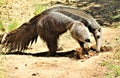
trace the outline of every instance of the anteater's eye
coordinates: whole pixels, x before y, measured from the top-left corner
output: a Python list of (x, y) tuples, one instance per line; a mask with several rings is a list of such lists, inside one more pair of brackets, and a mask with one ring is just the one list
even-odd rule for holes
[(97, 36), (97, 39), (101, 38), (99, 37), (101, 36)]

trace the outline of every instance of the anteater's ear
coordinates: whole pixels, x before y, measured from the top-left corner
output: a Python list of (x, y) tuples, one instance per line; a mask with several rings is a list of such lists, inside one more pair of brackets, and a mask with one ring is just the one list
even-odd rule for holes
[(95, 34), (97, 32), (101, 32), (101, 28), (99, 28), (95, 30)]
[(101, 32), (101, 28), (98, 28), (97, 31)]
[(101, 28), (99, 28), (95, 31), (97, 31), (101, 32)]

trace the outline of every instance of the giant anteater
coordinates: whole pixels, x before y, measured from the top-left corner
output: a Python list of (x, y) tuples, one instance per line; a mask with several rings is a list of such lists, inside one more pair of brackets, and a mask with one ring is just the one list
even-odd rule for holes
[(82, 48), (84, 48), (84, 43), (86, 42), (90, 42), (89, 30), (91, 32), (92, 32), (96, 40), (97, 45), (97, 49), (99, 52), (100, 42), (101, 36), (100, 35), (101, 29), (99, 25), (93, 18), (93, 17), (88, 14), (84, 13), (84, 12), (74, 8), (67, 7), (61, 6), (56, 6), (58, 7), (54, 7), (47, 9), (41, 13), (33, 17), (30, 21), (23, 24), (18, 28), (4, 35), (2, 39), (1, 38), (1, 42), (4, 48), (9, 51), (20, 51), (25, 50), (28, 45), (33, 43), (33, 42), (37, 40), (38, 34), (42, 40), (45, 41), (49, 50), (49, 54), (52, 55), (54, 55), (56, 53), (57, 47), (57, 42), (59, 38), (60, 35), (64, 33), (68, 30), (70, 31), (72, 37), (79, 43)]

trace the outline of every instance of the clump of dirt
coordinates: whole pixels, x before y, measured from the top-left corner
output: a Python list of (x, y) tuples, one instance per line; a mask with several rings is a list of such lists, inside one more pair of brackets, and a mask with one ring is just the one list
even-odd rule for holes
[(111, 46), (103, 46), (102, 48), (101, 46), (101, 51), (109, 51), (113, 50)]
[[(77, 48), (75, 51), (76, 60), (77, 59), (86, 59), (96, 55), (98, 55), (98, 53), (101, 53), (99, 52), (97, 52), (95, 48), (97, 47), (95, 46), (91, 46), (90, 48), (86, 48), (82, 49), (83, 48)], [(109, 52), (107, 51), (112, 51), (114, 49), (110, 46), (102, 46), (101, 48), (101, 52)]]

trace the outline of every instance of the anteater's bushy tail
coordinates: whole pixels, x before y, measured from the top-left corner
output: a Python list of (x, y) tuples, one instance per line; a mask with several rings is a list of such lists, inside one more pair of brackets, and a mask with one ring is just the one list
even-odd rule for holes
[(27, 45), (34, 43), (32, 42), (37, 41), (38, 33), (37, 32), (36, 25), (33, 23), (27, 22), (29, 23), (25, 23), (15, 30), (8, 33), (6, 35), (4, 39), (1, 37), (4, 37), (2, 34), (0, 38), (1, 40), (3, 42), (1, 42), (3, 46), (5, 49), (5, 50), (10, 51), (20, 51), (24, 50), (29, 46)]
[(0, 45), (3, 39), (4, 34), (0, 34)]

